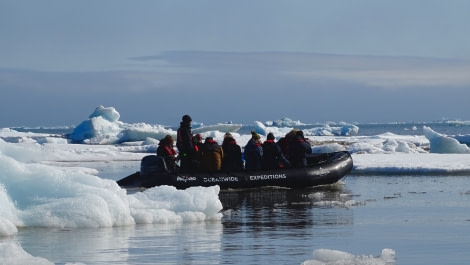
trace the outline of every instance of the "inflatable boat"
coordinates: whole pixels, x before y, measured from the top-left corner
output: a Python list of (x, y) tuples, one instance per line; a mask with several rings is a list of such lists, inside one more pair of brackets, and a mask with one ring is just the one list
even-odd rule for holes
[(205, 187), (217, 185), (222, 189), (237, 189), (256, 188), (268, 186), (273, 186), (291, 188), (303, 188), (331, 184), (335, 183), (343, 178), (352, 170), (353, 162), (350, 154), (346, 151), (329, 153), (315, 154), (308, 156), (308, 166), (300, 168), (290, 168), (265, 170), (230, 172), (218, 172), (214, 173), (200, 172), (185, 173), (181, 172), (169, 172), (166, 170), (163, 158), (154, 155), (150, 155), (143, 158), (141, 162), (141, 171), (137, 172), (117, 181), (118, 185), (124, 188), (147, 188), (164, 185), (173, 186), (179, 189), (184, 189), (195, 186), (205, 186)]

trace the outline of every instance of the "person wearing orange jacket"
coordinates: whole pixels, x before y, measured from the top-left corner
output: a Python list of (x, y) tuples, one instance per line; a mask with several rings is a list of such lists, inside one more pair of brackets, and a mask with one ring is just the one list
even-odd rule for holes
[(202, 159), (201, 163), (203, 171), (212, 173), (220, 171), (222, 166), (222, 162), (224, 154), (222, 147), (211, 137), (206, 137), (206, 138), (202, 147)]

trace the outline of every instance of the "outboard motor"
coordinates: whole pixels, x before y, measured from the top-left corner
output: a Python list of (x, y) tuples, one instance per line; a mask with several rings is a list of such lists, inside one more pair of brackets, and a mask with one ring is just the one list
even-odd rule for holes
[(149, 155), (142, 158), (141, 164), (140, 175), (144, 177), (150, 176), (154, 176), (163, 174), (168, 173), (168, 169), (164, 158), (156, 155)]

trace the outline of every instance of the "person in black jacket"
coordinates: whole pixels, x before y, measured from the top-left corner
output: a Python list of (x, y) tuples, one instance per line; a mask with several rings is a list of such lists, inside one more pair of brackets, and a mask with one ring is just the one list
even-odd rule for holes
[(191, 126), (192, 118), (188, 115), (183, 115), (181, 123), (180, 121), (180, 126), (177, 132), (177, 138), (176, 145), (179, 152), (180, 166), (180, 170), (183, 172), (193, 172), (193, 159), (195, 159), (195, 151), (193, 141), (193, 135), (191, 130)]
[(241, 148), (231, 134), (227, 132), (224, 136), (224, 139), (222, 145), (224, 155), (222, 163), (222, 170), (226, 172), (240, 171), (243, 170), (243, 164)]
[(307, 142), (301, 130), (300, 130), (296, 132), (295, 137), (292, 138), (288, 143), (288, 148), (289, 160), (294, 167), (303, 167), (307, 166), (307, 156), (312, 153), (312, 148), (309, 142)]
[(274, 135), (270, 132), (267, 136), (267, 140), (262, 144), (263, 153), (262, 162), (262, 169), (277, 169), (286, 167), (290, 167), (290, 163), (284, 156), (279, 145), (274, 141), (275, 139)]
[(292, 130), (285, 135), (285, 136), (280, 138), (277, 142), (280, 147), (283, 154), (286, 159), (289, 160), (289, 156), (288, 147), (289, 144), (296, 136), (297, 131), (300, 131), (297, 129), (292, 129)]

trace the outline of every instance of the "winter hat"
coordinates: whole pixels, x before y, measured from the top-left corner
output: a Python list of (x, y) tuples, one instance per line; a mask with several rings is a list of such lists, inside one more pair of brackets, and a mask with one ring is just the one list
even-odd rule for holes
[(296, 136), (298, 136), (304, 138), (304, 135), (302, 131), (300, 130), (296, 132)]
[(182, 121), (188, 123), (192, 121), (192, 119), (189, 115), (185, 115), (182, 117)]
[(224, 138), (233, 138), (231, 134), (228, 132), (226, 134), (225, 132)]
[(274, 137), (273, 133), (269, 133), (267, 136), (267, 139), (270, 140), (274, 140), (275, 139), (275, 135)]
[(206, 137), (205, 139), (205, 143), (213, 141), (213, 137)]
[(252, 130), (251, 132), (252, 136), (252, 139), (256, 140), (260, 140), (260, 136), (257, 132), (256, 134), (256, 131)]
[(170, 135), (166, 135), (165, 137), (161, 139), (159, 145), (173, 145), (174, 141), (173, 137)]

